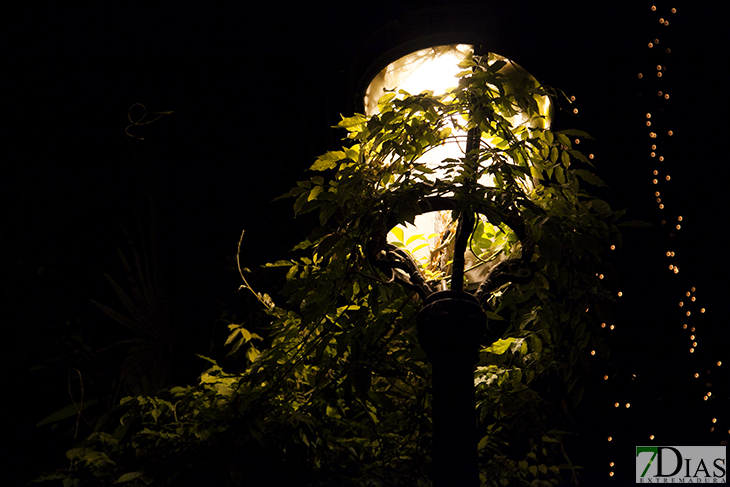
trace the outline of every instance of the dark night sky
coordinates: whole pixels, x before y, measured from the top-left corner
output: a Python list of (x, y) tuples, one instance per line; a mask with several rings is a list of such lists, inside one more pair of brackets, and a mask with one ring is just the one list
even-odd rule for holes
[[(279, 259), (306, 231), (308, 222), (293, 220), (289, 202), (270, 202), (293, 185), (318, 154), (338, 147), (341, 134), (328, 128), (357, 107), (356, 87), (368, 66), (400, 42), (446, 30), (477, 32), (489, 49), (514, 59), (542, 81), (578, 98), (579, 117), (559, 113), (556, 125), (587, 130), (598, 140), (586, 150), (596, 153), (599, 173), (612, 187), (605, 196), (616, 208), (628, 207), (630, 217), (652, 223), (652, 229), (627, 231), (620, 287), (627, 294), (619, 314), (625, 329), (618, 342), (642, 341), (643, 345), (621, 349), (623, 364), (671, 362), (689, 361), (681, 335), (663, 332), (681, 322), (676, 305), (685, 288), (695, 285), (709, 313), (704, 318), (709, 359), (726, 357), (727, 321), (723, 312), (730, 260), (724, 250), (727, 219), (724, 185), (729, 174), (722, 143), (727, 139), (725, 67), (728, 57), (726, 25), (730, 8), (696, 2), (657, 3), (658, 13), (650, 12), (651, 2), (565, 2), (492, 2), (434, 7), (437, 2), (419, 2), (414, 14), (409, 2), (389, 5), (372, 2), (367, 10), (351, 2), (328, 8), (270, 2), (251, 7), (238, 3), (205, 6), (102, 4), (87, 8), (59, 4), (45, 9), (27, 7), (4, 17), (2, 51), (4, 92), (1, 176), (4, 254), (52, 260), (62, 288), (33, 299), (60, 299), (86, 307), (90, 298), (109, 297), (101, 272), (116, 265), (114, 248), (119, 242), (119, 222), (129, 222), (134, 204), (134, 166), (153, 174), (165, 260), (175, 278), (175, 286), (189, 310), (188, 332), (216, 319), (216, 302), (228, 299), (237, 286), (235, 274), (225, 271), (243, 228), (249, 266)], [(671, 174), (672, 182), (660, 185), (667, 208), (661, 213), (654, 202), (648, 132), (643, 114), (651, 110), (657, 127), (673, 129), (675, 137), (661, 139), (667, 160), (660, 174)], [(125, 135), (128, 107), (142, 102), (149, 112), (174, 111), (149, 125), (129, 129), (143, 141)], [(681, 213), (684, 228), (671, 240), (660, 219), (674, 222)], [(680, 275), (671, 275), (664, 252), (677, 248)], [(665, 57), (646, 45), (657, 36), (673, 52)], [(672, 95), (663, 105), (652, 98), (658, 86)], [(10, 361), (13, 366), (33, 355), (28, 345)], [(653, 77), (657, 61), (668, 66), (662, 81)], [(668, 28), (658, 25), (661, 15), (670, 21)], [(99, 318), (92, 308), (81, 315)], [(637, 72), (653, 74), (639, 81)]]

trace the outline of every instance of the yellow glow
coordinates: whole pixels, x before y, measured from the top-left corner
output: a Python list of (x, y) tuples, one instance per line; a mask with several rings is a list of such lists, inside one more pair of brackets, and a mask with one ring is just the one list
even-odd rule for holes
[(649, 435), (649, 439), (652, 440), (654, 440), (655, 436), (654, 438), (654, 435)]
[(707, 395), (709, 398), (712, 394), (712, 392), (708, 392)]
[(614, 406), (617, 408), (619, 407), (619, 403), (617, 401)]
[(604, 380), (608, 380), (609, 376), (608, 378), (608, 375), (604, 375)]
[(695, 373), (694, 376), (695, 378), (699, 378), (699, 374), (697, 373)]
[(612, 472), (609, 472), (609, 476), (612, 476), (610, 477), (614, 476), (614, 472), (610, 471)]
[(615, 463), (614, 462), (610, 462), (609, 465), (611, 467), (615, 466)]
[(701, 308), (700, 311), (701, 313), (705, 313), (705, 308)]
[(596, 354), (595, 350), (593, 350), (589, 353), (593, 356)]
[(610, 436), (608, 438), (609, 443), (611, 441), (612, 441), (613, 438)]
[(630, 408), (630, 403), (626, 403), (626, 407), (625, 405), (626, 408)]
[(717, 363), (717, 366), (721, 366), (722, 364), (721, 360), (720, 362), (719, 360)]
[(615, 325), (611, 325), (610, 328), (610, 330), (614, 330), (615, 329)]
[(712, 420), (712, 423), (716, 423), (717, 421), (716, 417), (715, 419), (714, 417)]

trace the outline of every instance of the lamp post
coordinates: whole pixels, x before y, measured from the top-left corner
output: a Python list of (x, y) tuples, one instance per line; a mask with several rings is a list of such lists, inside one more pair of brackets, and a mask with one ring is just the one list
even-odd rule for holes
[[(480, 344), (497, 340), (499, 336), (487, 336), (487, 318), (480, 299), (507, 282), (527, 283), (533, 276), (531, 243), (513, 203), (496, 204), (487, 197), (480, 200), (474, 197), (480, 184), (488, 189), (493, 175), (479, 168), (489, 157), (484, 158), (482, 151), (498, 145), (481, 126), (473, 126), (466, 131), (460, 128), (473, 113), (456, 114), (447, 128), (453, 135), (416, 161), (432, 169), (431, 181), (437, 186), (443, 173), (443, 161), (458, 161), (475, 176), (463, 180), (453, 193), (422, 197), (417, 203), (424, 212), (416, 217), (413, 225), (401, 225), (389, 233), (385, 249), (376, 249), (375, 263), (399, 282), (419, 292), (425, 303), (417, 319), (419, 341), (432, 365), (433, 486), (479, 486), (479, 478), (476, 429), (474, 370)], [(458, 63), (472, 53), (472, 45), (448, 45), (427, 48), (400, 58), (381, 70), (368, 87), (365, 98), (366, 115), (378, 114), (378, 98), (385, 92), (442, 92), (457, 83)], [(491, 225), (490, 216), (509, 227), (519, 238), (522, 248), (519, 258), (506, 258), (493, 255), (490, 263), (473, 263), (480, 258), (471, 243), (478, 224)], [(532, 119), (519, 110), (492, 108), (499, 131), (523, 125), (548, 124), (550, 106), (549, 98), (534, 98), (542, 116)], [(447, 289), (447, 276), (429, 283), (419, 270), (431, 263), (447, 231), (451, 237), (450, 289)], [(493, 56), (502, 64), (493, 66), (504, 77), (517, 83), (530, 75), (503, 58)], [(408, 244), (420, 240), (426, 241), (412, 251), (408, 252)], [(483, 193), (497, 197), (497, 193), (484, 189)], [(389, 229), (396, 222), (386, 218)]]

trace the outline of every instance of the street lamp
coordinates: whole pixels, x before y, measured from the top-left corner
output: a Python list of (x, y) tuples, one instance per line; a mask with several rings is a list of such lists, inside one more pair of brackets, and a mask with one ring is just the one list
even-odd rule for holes
[[(512, 159), (507, 149), (521, 133), (549, 128), (551, 107), (549, 96), (540, 92), (538, 82), (519, 66), (496, 54), (483, 54), (479, 69), (473, 61), (474, 48), (464, 43), (431, 47), (413, 52), (390, 63), (377, 74), (367, 87), (364, 102), (366, 116), (378, 116), (385, 106), (382, 96), (389, 102), (401, 95), (444, 95), (443, 100), (453, 100), (460, 88), (460, 76), (467, 76), (472, 69), (486, 70), (501, 85), (481, 86), (493, 106), (480, 106), (466, 97), (462, 109), (448, 114), (438, 128), (441, 140), (418, 158), (412, 158), (407, 162), (424, 167), (425, 185), (433, 184), (433, 194), (422, 194), (417, 204), (421, 210), (411, 223), (390, 227), (398, 218), (387, 218), (389, 230), (384, 248), (375, 250), (374, 263), (396, 280), (420, 293), (425, 305), (418, 316), (419, 341), (432, 364), (433, 412), (433, 481), (435, 486), (479, 485), (475, 410), (474, 369), (480, 343), (485, 339), (495, 341), (499, 336), (487, 336), (486, 315), (480, 300), (506, 282), (529, 283), (533, 274), (531, 241), (520, 218), (514, 188), (526, 193), (534, 189), (534, 181), (525, 160), (521, 162), (526, 176), (495, 187), (495, 178), (503, 177), (492, 164), (509, 164), (520, 168), (520, 162)], [(529, 92), (527, 106), (511, 94), (520, 90)], [(450, 191), (438, 190), (442, 177), (454, 183)], [(483, 122), (474, 123), (481, 109)], [(384, 113), (382, 119), (397, 116)]]

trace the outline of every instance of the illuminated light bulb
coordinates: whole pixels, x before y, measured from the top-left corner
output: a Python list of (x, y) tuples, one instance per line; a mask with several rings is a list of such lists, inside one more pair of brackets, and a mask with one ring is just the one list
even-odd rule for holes
[(667, 20), (665, 20), (663, 24), (664, 26), (668, 26), (669, 25), (669, 21)]
[(710, 430), (710, 432), (714, 432), (714, 427), (711, 427)]
[(717, 363), (717, 366), (721, 366), (722, 364), (721, 360), (720, 362), (719, 360)]
[(657, 137), (656, 133), (651, 132), (650, 135), (651, 138), (655, 138)]
[(690, 348), (689, 351), (690, 353), (694, 353), (694, 348)]
[(655, 196), (658, 197), (660, 196), (660, 192), (656, 191), (658, 192), (655, 192)]
[(660, 71), (662, 70), (662, 66), (661, 65), (657, 65), (656, 68), (656, 69)]
[(712, 423), (716, 423), (717, 421), (716, 417), (715, 419), (714, 417), (712, 420)]
[(690, 340), (695, 340), (695, 335), (691, 335), (690, 338)]
[(617, 293), (618, 297), (622, 297), (623, 295), (624, 294), (620, 291)]
[(608, 375), (604, 375), (604, 380), (608, 380), (609, 376)]
[(681, 307), (685, 304), (683, 302), (679, 302), (679, 306)]
[(593, 158), (594, 160), (594, 156), (593, 154), (589, 154), (588, 158), (592, 160)]
[(602, 274), (600, 274), (599, 277), (599, 279), (602, 279), (600, 280), (604, 279), (604, 275)]
[(670, 95), (669, 97), (669, 94), (665, 94), (664, 97), (664, 99), (669, 99)]
[(664, 157), (662, 156), (661, 156), (658, 158), (660, 162), (663, 162), (664, 161)]
[(668, 181), (672, 178), (668, 175), (666, 177), (667, 182)]
[(654, 42), (655, 44), (659, 44), (659, 39), (655, 39)]
[(678, 216), (678, 221), (682, 221), (683, 219), (683, 217), (682, 216)]
[(614, 405), (615, 407), (619, 407), (619, 403), (617, 401)]
[(697, 373), (695, 373), (694, 376), (695, 378), (699, 378), (699, 374)]
[(653, 184), (658, 184), (658, 180), (657, 179), (653, 179)]
[(615, 329), (615, 325), (611, 325), (610, 328), (610, 330), (614, 330)]
[(667, 252), (666, 255), (667, 257), (671, 257), (671, 252)]
[(672, 136), (673, 135), (673, 131), (671, 130), (669, 130), (668, 133), (669, 136)]
[(660, 90), (658, 93), (658, 96), (662, 96), (663, 94), (662, 90), (661, 92)]
[(652, 440), (654, 440), (655, 436), (654, 438), (654, 435), (649, 435), (649, 439)]
[(638, 78), (641, 79), (643, 78), (643, 74), (642, 73), (638, 73)]
[(576, 107), (574, 110), (573, 108), (573, 113), (576, 114), (578, 113), (578, 109)]
[(708, 392), (707, 395), (709, 398), (712, 394), (712, 392)]
[(676, 275), (679, 271), (678, 267), (675, 267), (673, 271)]
[(611, 245), (610, 248), (610, 250), (615, 250), (616, 248), (616, 246), (615, 245)]
[(686, 316), (690, 316), (691, 314), (690, 310), (689, 312), (688, 310), (686, 313)]
[(689, 297), (691, 294), (691, 292), (686, 292), (686, 296)]
[(695, 292), (696, 290), (696, 288), (695, 287), (691, 287), (691, 292)]
[(657, 77), (662, 77), (662, 72), (657, 72)]
[(580, 142), (580, 140), (579, 139), (575, 139), (575, 144), (579, 144)]
[(601, 328), (606, 328), (607, 324), (606, 326), (606, 323), (602, 323), (601, 326)]
[(705, 313), (705, 308), (701, 308), (700, 313)]
[(625, 405), (626, 408), (630, 408), (630, 403), (626, 403), (626, 407)]
[[(652, 158), (656, 156), (655, 152), (651, 152), (650, 155)], [(647, 124), (650, 124), (650, 122), (647, 122)], [(655, 173), (656, 175), (656, 172)]]
[(652, 150), (656, 150), (657, 146), (656, 145), (652, 145), (651, 148)]
[(658, 171), (656, 170), (654, 170), (653, 173), (654, 175), (658, 175)]
[(666, 51), (667, 54), (671, 54), (671, 49), (669, 48), (667, 48)]
[(610, 436), (608, 438), (609, 443), (611, 441), (612, 441), (613, 438)]
[(685, 324), (683, 324), (683, 329), (687, 329), (687, 325)]
[[(656, 201), (657, 203), (661, 203), (661, 198), (657, 198)], [(663, 205), (659, 206), (662, 207), (663, 207)]]
[(674, 269), (674, 266), (673, 265), (669, 265), (669, 269), (672, 270)]
[(614, 462), (610, 462), (609, 466), (612, 467), (615, 465)]
[(697, 341), (693, 342), (693, 347), (697, 347), (697, 342), (695, 342)]
[(576, 99), (576, 97), (575, 96), (571, 96), (570, 99), (571, 101), (575, 101)]
[(679, 230), (681, 229), (681, 225), (676, 225), (676, 229)]
[(691, 297), (691, 301), (693, 302), (696, 301), (696, 297), (692, 296), (694, 297)]
[(596, 353), (595, 350), (593, 350), (589, 353), (593, 356), (595, 356)]
[(703, 400), (707, 401), (708, 400), (708, 396), (704, 396)]
[(689, 330), (694, 333), (695, 331), (695, 327), (693, 327)]
[(647, 113), (646, 116), (647, 119), (650, 119), (651, 117), (651, 113)]
[(651, 6), (651, 11), (656, 11), (656, 6)]
[(614, 472), (610, 471), (612, 472), (609, 472), (609, 476), (612, 476), (610, 477), (614, 476)]
[(660, 18), (659, 21), (659, 23), (663, 24), (664, 23), (664, 19), (662, 18)]
[(654, 47), (653, 43), (649, 42), (648, 45), (649, 48), (653, 48)]

